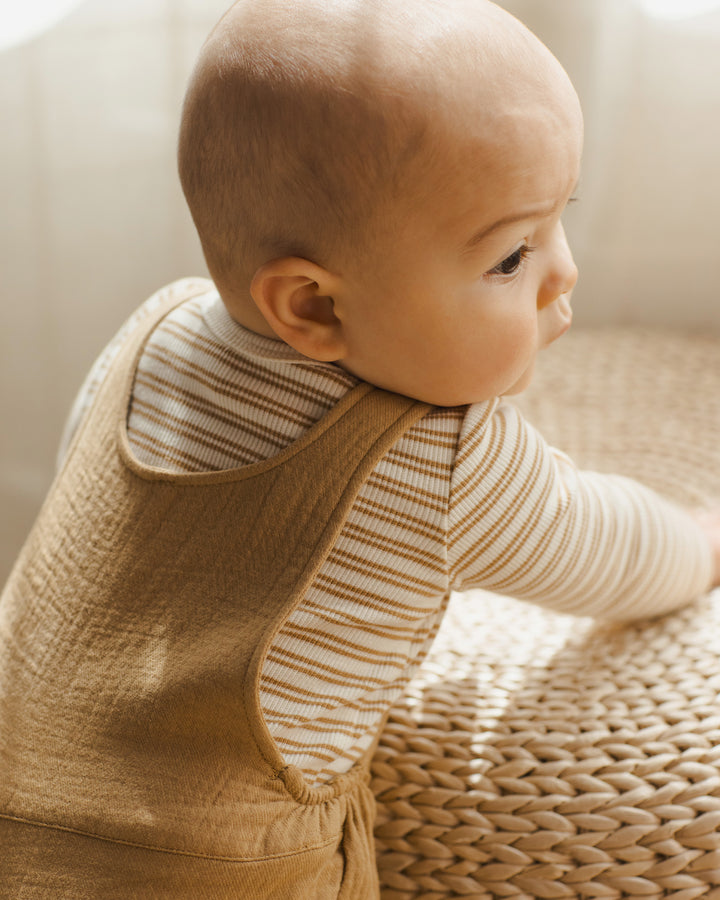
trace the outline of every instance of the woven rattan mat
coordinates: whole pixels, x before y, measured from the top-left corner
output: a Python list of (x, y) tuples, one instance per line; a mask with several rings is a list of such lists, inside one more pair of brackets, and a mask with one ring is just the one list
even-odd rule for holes
[[(720, 898), (720, 592), (716, 592), (679, 614), (623, 628), (547, 613), (530, 605), (480, 592), (455, 597), (430, 657), (388, 719), (373, 765), (373, 787), (378, 803), (376, 838), (383, 900), (427, 900), (496, 898)], [(574, 332), (542, 357), (533, 387), (520, 404), (550, 442), (570, 453), (581, 466), (631, 475), (678, 501), (696, 505), (720, 496), (720, 340), (625, 331)]]

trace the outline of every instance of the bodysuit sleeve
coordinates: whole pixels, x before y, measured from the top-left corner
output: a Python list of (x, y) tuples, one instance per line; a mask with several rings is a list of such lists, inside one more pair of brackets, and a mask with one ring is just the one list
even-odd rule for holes
[(481, 588), (533, 601), (559, 612), (626, 620), (663, 614), (688, 603), (710, 588), (712, 569), (711, 551), (701, 530), (685, 512), (638, 483), (627, 478), (578, 470), (568, 457), (547, 445), (537, 431), (508, 403), (495, 401), (470, 407), (461, 431), (451, 486), (448, 555), (453, 587), (457, 590)]
[(144, 318), (154, 310), (163, 300), (161, 292), (157, 292), (133, 312), (97, 358), (86, 377), (78, 392), (65, 422), (56, 458), (56, 468), (60, 469), (73, 438), (91, 405), (114, 359), (125, 341)]

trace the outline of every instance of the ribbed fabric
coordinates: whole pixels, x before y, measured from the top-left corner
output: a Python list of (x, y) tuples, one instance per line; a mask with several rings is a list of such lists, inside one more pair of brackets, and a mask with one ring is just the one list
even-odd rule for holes
[[(578, 472), (566, 457), (546, 445), (511, 404), (494, 400), (477, 406), (434, 410), (410, 429), (379, 463), (362, 489), (329, 556), (303, 600), (276, 635), (262, 671), (259, 693), (268, 728), (288, 761), (301, 769), (310, 784), (321, 784), (346, 771), (368, 749), (382, 717), (417, 668), (436, 633), (451, 589), (485, 588), (532, 600), (559, 611), (627, 619), (663, 613), (686, 602), (707, 588), (712, 568), (705, 538), (687, 516), (637, 484), (622, 478)], [(287, 346), (245, 330), (231, 319), (210, 283), (205, 293), (174, 311), (151, 336), (138, 365), (127, 430), (133, 451), (143, 463), (176, 473), (217, 471), (269, 459), (300, 436), (358, 383), (338, 366), (311, 362)], [(65, 441), (82, 418), (117, 349), (157, 301), (152, 297), (100, 358), (76, 404)]]

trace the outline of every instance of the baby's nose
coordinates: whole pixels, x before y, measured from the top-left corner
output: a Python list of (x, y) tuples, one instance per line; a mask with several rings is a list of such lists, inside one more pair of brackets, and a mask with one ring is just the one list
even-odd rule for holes
[(554, 237), (554, 244), (550, 267), (544, 279), (538, 298), (538, 307), (541, 308), (555, 301), (560, 295), (569, 293), (574, 287), (578, 278), (578, 270), (569, 247), (562, 224), (558, 224), (556, 233)]
[(556, 279), (556, 296), (570, 293), (576, 285), (578, 278), (578, 269), (571, 255), (570, 254), (567, 263), (562, 269), (558, 271)]

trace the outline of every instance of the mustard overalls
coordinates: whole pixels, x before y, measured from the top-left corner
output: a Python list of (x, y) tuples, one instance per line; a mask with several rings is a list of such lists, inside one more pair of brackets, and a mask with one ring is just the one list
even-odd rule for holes
[(284, 900), (371, 900), (379, 895), (372, 836), (374, 804), (368, 785), (369, 752), (362, 762), (329, 785), (309, 789), (296, 767), (285, 765), (260, 714), (258, 684), (264, 656), (278, 628), (304, 594), (333, 545), (359, 489), (382, 456), (429, 407), (361, 383), (298, 440), (275, 457), (234, 470), (197, 474), (173, 474), (141, 464), (132, 456), (125, 428), (135, 368), (147, 337), (169, 310), (189, 296), (175, 285), (157, 312), (145, 320), (117, 356), (50, 492), (0, 600), (0, 897), (21, 900), (138, 898)]

